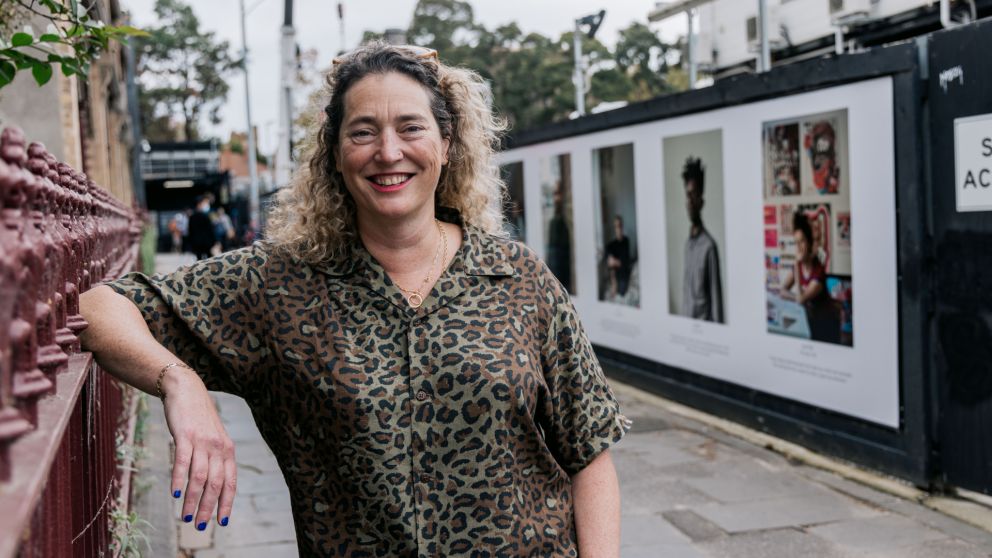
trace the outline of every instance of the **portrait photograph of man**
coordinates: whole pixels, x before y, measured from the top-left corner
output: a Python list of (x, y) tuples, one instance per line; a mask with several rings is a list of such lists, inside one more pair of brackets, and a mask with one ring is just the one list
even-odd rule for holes
[(693, 319), (717, 323), (726, 323), (726, 308), (724, 276), (725, 258), (723, 251), (725, 232), (722, 144), (722, 134), (720, 130), (666, 138), (662, 145), (664, 166), (669, 308), (671, 313)]

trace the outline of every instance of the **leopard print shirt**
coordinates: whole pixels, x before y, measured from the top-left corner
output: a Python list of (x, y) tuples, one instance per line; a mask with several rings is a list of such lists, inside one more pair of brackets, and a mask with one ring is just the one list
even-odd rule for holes
[(339, 261), (316, 267), (294, 261), (261, 243), (197, 263), (165, 276), (128, 275), (109, 285), (137, 304), (156, 339), (195, 368), (209, 389), (233, 393), (246, 399), (264, 438), (276, 456), (290, 489), (300, 556), (390, 557), (497, 556), (577, 557), (570, 477), (617, 441), (628, 428), (566, 292), (545, 265), (523, 244), (499, 239), (465, 225), (463, 245), (422, 306), (413, 310), (380, 265), (359, 245)]

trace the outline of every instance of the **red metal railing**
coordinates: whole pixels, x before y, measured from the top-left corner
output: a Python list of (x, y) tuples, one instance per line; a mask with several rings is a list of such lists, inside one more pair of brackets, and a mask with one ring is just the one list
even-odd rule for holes
[(89, 353), (81, 353), (77, 334), (87, 326), (78, 311), (78, 295), (96, 282), (119, 275), (135, 266), (141, 228), (138, 216), (83, 174), (58, 161), (39, 143), (27, 144), (19, 129), (7, 128), (0, 135), (0, 404), (0, 558), (110, 555), (110, 512), (118, 499), (126, 504), (130, 473), (118, 463), (116, 438), (134, 425), (125, 407), (125, 388), (99, 370)]

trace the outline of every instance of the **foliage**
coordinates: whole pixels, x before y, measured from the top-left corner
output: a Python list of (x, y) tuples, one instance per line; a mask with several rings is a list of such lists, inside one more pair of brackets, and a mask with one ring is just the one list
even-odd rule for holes
[(141, 558), (143, 548), (147, 553), (151, 553), (151, 545), (145, 530), (155, 528), (147, 520), (143, 519), (134, 511), (128, 512), (119, 506), (115, 506), (110, 512), (112, 541), (109, 549), (112, 556), (127, 558)]
[[(111, 41), (124, 42), (128, 36), (146, 36), (145, 32), (126, 25), (114, 26), (92, 18), (83, 3), (76, 0), (0, 0), (0, 89), (12, 82), (18, 71), (30, 70), (38, 86), (44, 85), (52, 78), (56, 64), (65, 76), (79, 75), (86, 78), (92, 62), (109, 47)], [(45, 32), (38, 34), (26, 21), (35, 17), (42, 18), (48, 22)]]
[(201, 116), (206, 115), (214, 125), (220, 122), (219, 111), (227, 97), (229, 87), (226, 76), (232, 70), (240, 66), (241, 62), (230, 57), (228, 41), (218, 40), (213, 32), (202, 31), (198, 20), (191, 7), (180, 0), (156, 0), (155, 11), (160, 25), (150, 29), (148, 35), (135, 40), (139, 81), (139, 99), (145, 136), (151, 141), (169, 141), (181, 139), (192, 141), (200, 139), (199, 126)]
[[(512, 22), (489, 29), (475, 21), (471, 5), (465, 0), (418, 0), (408, 32), (408, 42), (438, 50), (447, 63), (473, 68), (489, 81), (496, 107), (515, 129), (528, 128), (567, 118), (575, 110), (573, 31), (564, 32), (556, 39), (537, 33), (524, 34), (516, 23)], [(615, 50), (611, 51), (598, 40), (582, 36), (582, 51), (587, 61), (590, 77), (586, 104), (591, 107), (607, 101), (638, 101), (686, 88), (670, 82), (671, 69), (668, 63), (677, 47), (663, 43), (645, 24), (635, 23), (622, 31)], [(366, 31), (364, 40), (375, 38), (376, 34)]]

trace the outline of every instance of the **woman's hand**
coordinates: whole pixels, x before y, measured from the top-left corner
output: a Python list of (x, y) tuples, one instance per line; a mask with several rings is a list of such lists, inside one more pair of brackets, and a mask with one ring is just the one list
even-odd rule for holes
[(168, 370), (163, 382), (163, 387), (166, 419), (175, 443), (175, 452), (171, 484), (174, 497), (185, 495), (181, 516), (184, 522), (194, 522), (198, 530), (203, 530), (216, 508), (218, 524), (227, 526), (232, 509), (236, 488), (237, 471), (234, 446), (221, 421), (213, 399), (198, 376), (190, 370), (178, 368)]
[[(205, 529), (213, 510), (218, 509), (217, 518), (221, 526), (226, 525), (231, 513), (236, 486), (236, 468), (233, 444), (222, 425), (213, 400), (200, 378), (190, 370), (176, 366), (167, 370), (160, 388), (165, 395), (165, 408), (168, 425), (175, 441), (176, 450), (172, 478), (172, 493), (177, 499), (186, 493), (181, 517), (187, 522), (196, 521), (197, 528)], [(98, 286), (80, 295), (80, 312), (90, 324), (80, 337), (84, 349), (92, 351), (101, 367), (119, 379), (148, 393), (158, 394), (157, 377), (164, 364), (182, 362), (153, 338), (139, 310), (132, 302), (106, 286)]]

